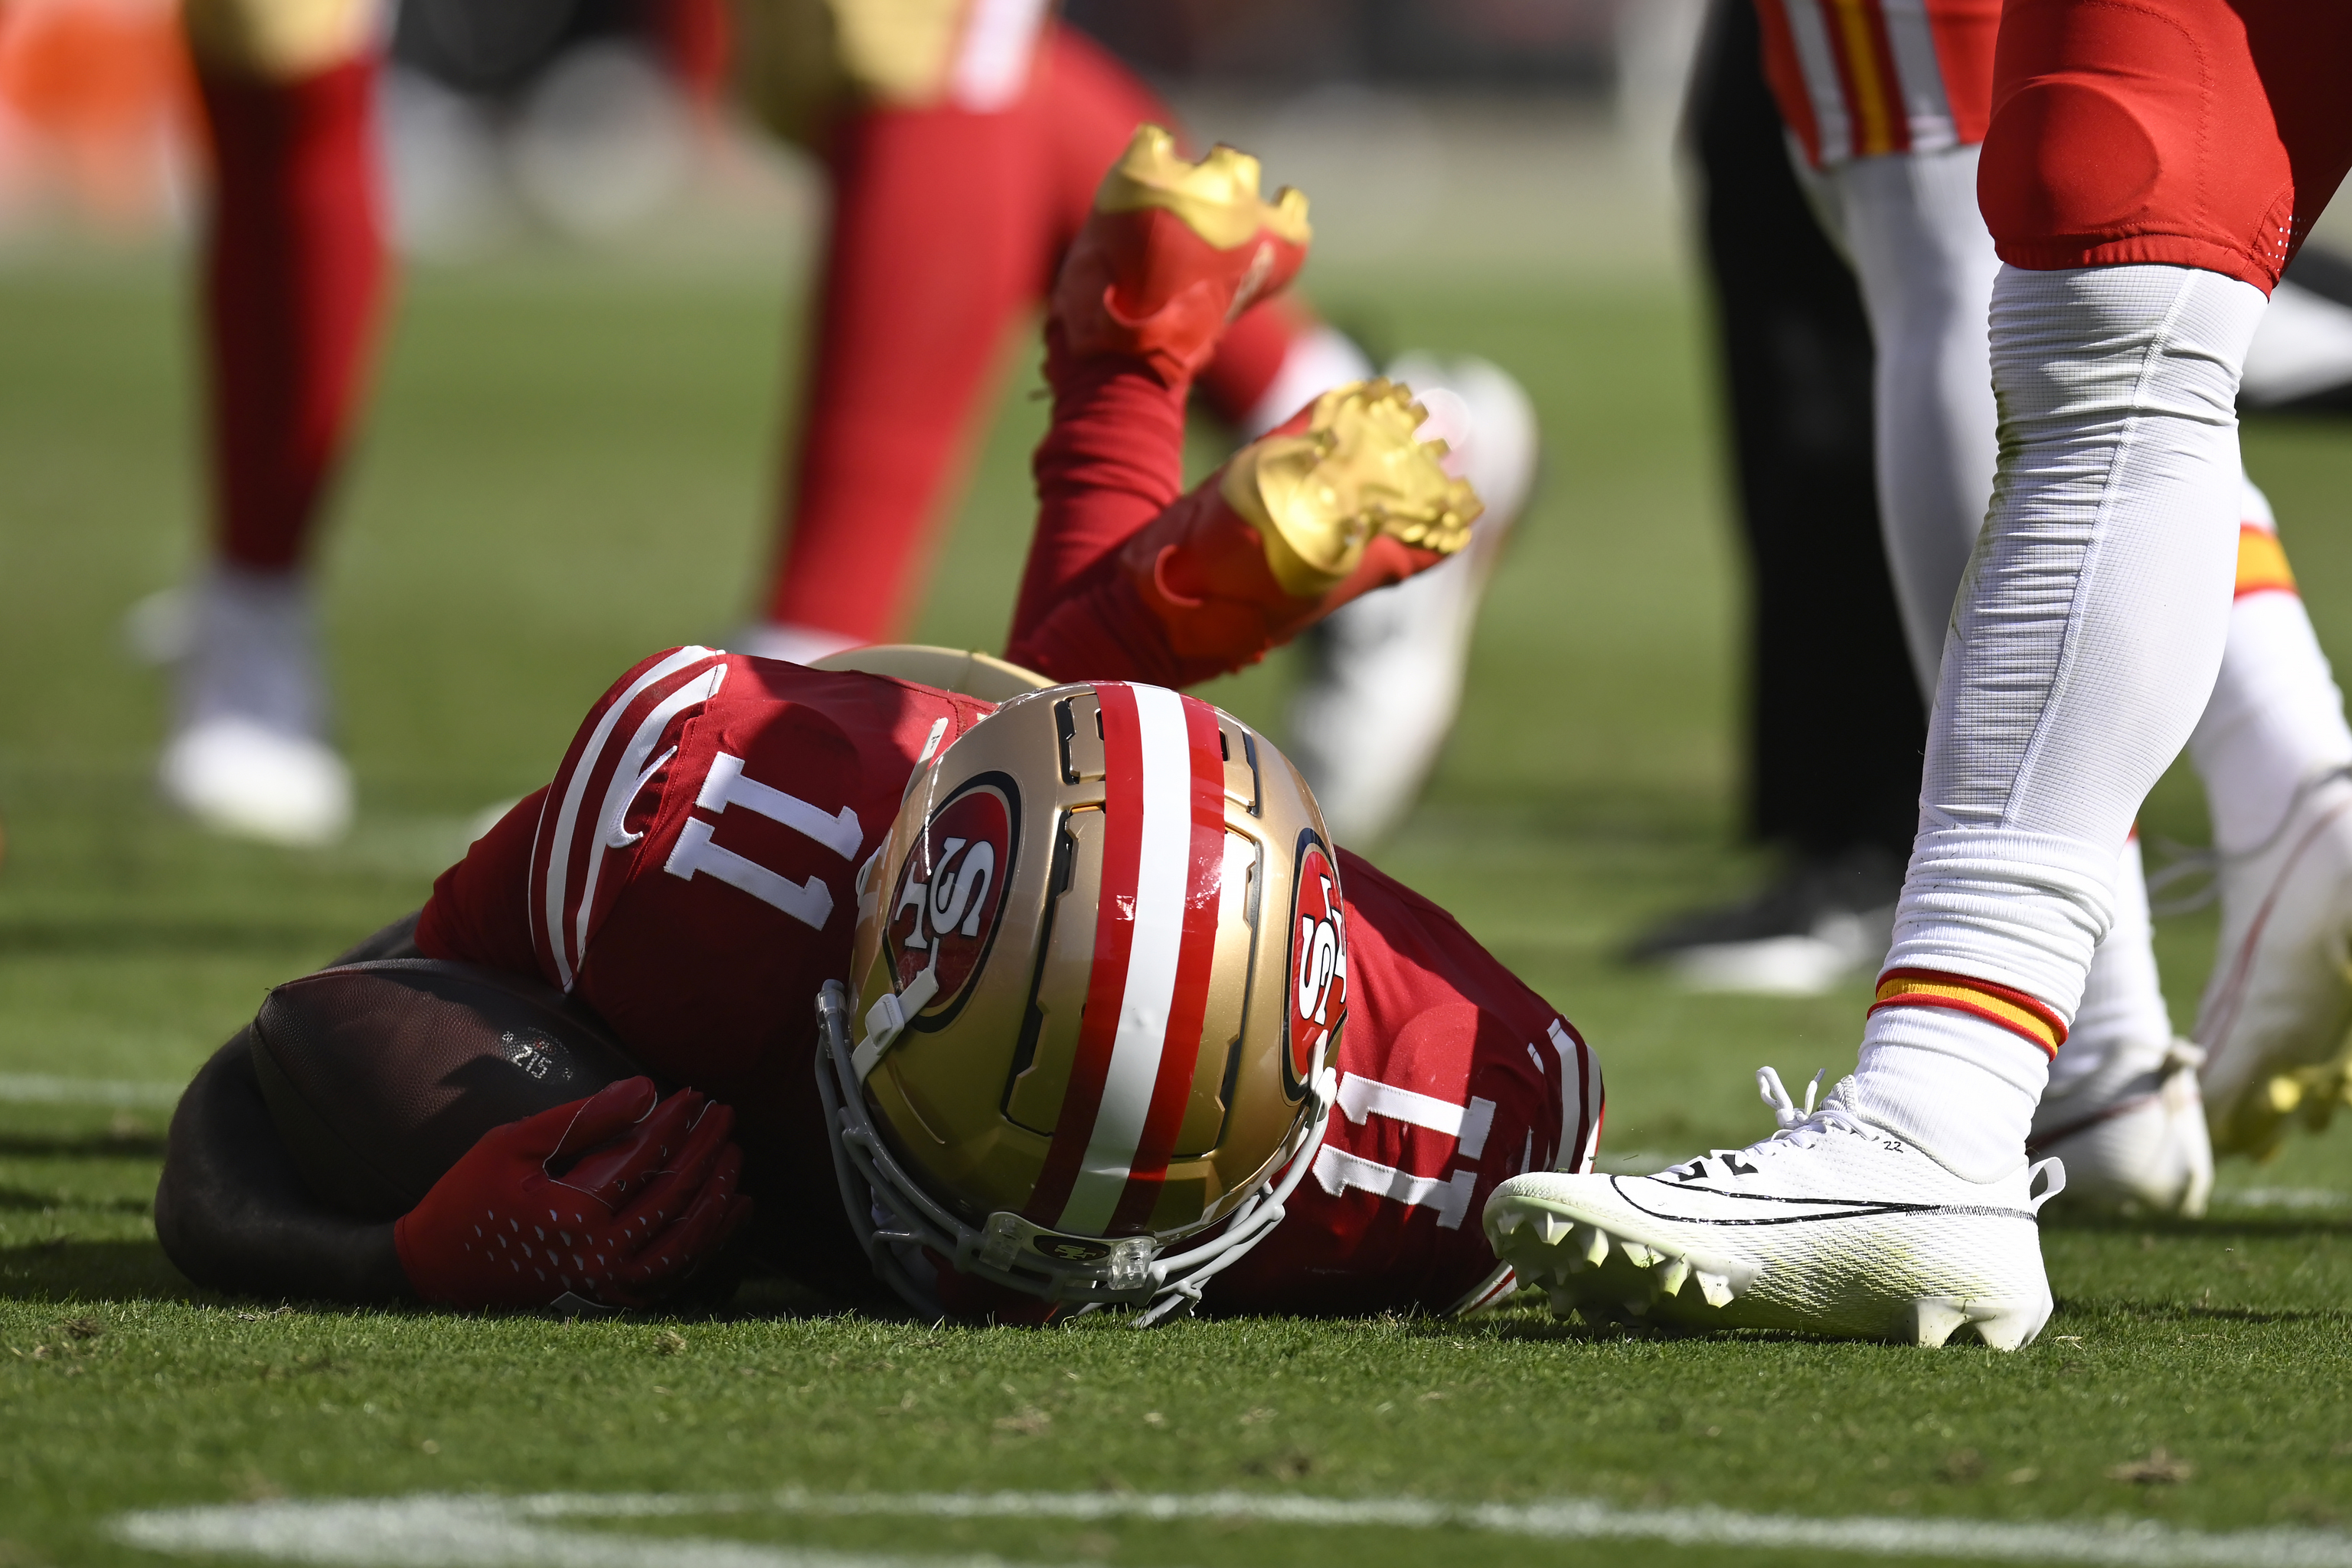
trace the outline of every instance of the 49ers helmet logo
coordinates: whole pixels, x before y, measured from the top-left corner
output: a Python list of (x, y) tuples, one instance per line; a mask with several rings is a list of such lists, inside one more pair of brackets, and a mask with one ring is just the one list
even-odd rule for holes
[(1290, 935), (1287, 1050), (1284, 1061), (1285, 1089), (1293, 1101), (1301, 1098), (1345, 1017), (1347, 982), (1345, 917), (1338, 875), (1325, 844), (1310, 832), (1302, 834), (1298, 846)]
[(1018, 788), (1007, 775), (991, 773), (969, 780), (934, 813), (902, 867), (891, 900), (885, 938), (896, 988), (902, 990), (927, 968), (936, 968), (938, 993), (911, 1026), (924, 1030), (940, 1027), (954, 1016), (973, 977), (980, 972), (994, 937), (1017, 843)]

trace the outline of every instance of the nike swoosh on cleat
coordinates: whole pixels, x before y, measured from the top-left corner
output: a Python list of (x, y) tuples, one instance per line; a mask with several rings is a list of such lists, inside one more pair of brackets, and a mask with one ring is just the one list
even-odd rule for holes
[(1741, 1226), (1782, 1226), (1896, 1215), (2035, 1218), (2032, 1211), (1999, 1206), (1900, 1203), (1887, 1201), (1790, 1197), (1724, 1192), (1715, 1188), (1681, 1188), (1680, 1192), (1703, 1192), (1717, 1197), (1754, 1204), (1806, 1205), (1829, 1208), (1835, 1212), (1752, 1217), (1711, 1217), (1678, 1215), (1654, 1209), (1641, 1203), (1624, 1189), (1625, 1178), (1611, 1177), (1611, 1185), (1629, 1205), (1647, 1216), (1675, 1224)]

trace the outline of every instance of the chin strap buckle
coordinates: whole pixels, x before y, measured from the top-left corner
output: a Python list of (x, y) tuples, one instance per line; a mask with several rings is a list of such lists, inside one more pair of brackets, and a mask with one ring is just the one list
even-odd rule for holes
[(939, 984), (935, 963), (919, 973), (903, 992), (885, 991), (866, 1016), (866, 1035), (852, 1051), (852, 1064), (860, 1086), (868, 1079), (881, 1058), (919, 1013), (938, 994)]

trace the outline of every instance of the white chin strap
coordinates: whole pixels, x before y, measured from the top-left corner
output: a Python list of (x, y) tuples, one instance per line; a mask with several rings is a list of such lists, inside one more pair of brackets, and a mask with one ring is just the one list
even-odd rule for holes
[[(948, 1261), (958, 1271), (1051, 1301), (1144, 1308), (1136, 1326), (1148, 1327), (1190, 1313), (1211, 1279), (1237, 1261), (1281, 1223), (1288, 1198), (1314, 1163), (1336, 1098), (1337, 1074), (1325, 1066), (1309, 1086), (1307, 1105), (1268, 1186), (1244, 1200), (1222, 1223), (1158, 1235), (1109, 1238), (1052, 1232), (1010, 1212), (997, 1211), (977, 1228), (929, 1197), (898, 1163), (868, 1113), (862, 1083), (909, 1018), (929, 999), (917, 994), (936, 978), (928, 970), (902, 993), (882, 997), (869, 1016), (867, 1038), (852, 1046), (846, 990), (839, 981), (826, 981), (814, 1000), (820, 1037), (815, 1073), (846, 1216), (878, 1276), (919, 1313), (944, 1315), (925, 1252)], [(1178, 1246), (1205, 1229), (1213, 1233), (1190, 1246)]]

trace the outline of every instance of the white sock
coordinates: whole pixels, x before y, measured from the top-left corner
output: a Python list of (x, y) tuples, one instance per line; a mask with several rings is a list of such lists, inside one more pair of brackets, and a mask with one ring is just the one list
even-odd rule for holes
[(2024, 1142), (2049, 1078), (2052, 1059), (2043, 1050), (2006, 1029), (1962, 1012), (1941, 1008), (1902, 1007), (1875, 1010), (1867, 1022), (1862, 1065), (1843, 1088), (1842, 1101), (1853, 1113), (1912, 1142), (1965, 1179), (1988, 1183), (2011, 1173), (2023, 1160)]
[(1246, 442), (1278, 426), (1329, 388), (1369, 378), (1376, 372), (1361, 348), (1337, 329), (1325, 324), (1293, 338), (1273, 380), (1241, 421), (1240, 436)]
[(2119, 1054), (2154, 1063), (2170, 1045), (2173, 1031), (2152, 948), (2152, 930), (2140, 844), (2136, 836), (2126, 847), (2116, 873), (2114, 921), (2096, 949), (2068, 1038), (2050, 1068), (2050, 1090), (2054, 1093), (2102, 1068)]
[(190, 645), (178, 672), (176, 710), (180, 728), (228, 721), (244, 722), (278, 735), (311, 741), (324, 736), (328, 707), (317, 634), (315, 600), (308, 574), (299, 568), (267, 573), (216, 561), (190, 590)]
[[(2113, 922), (2116, 861), (2145, 795), (2188, 739), (2211, 690), (2227, 634), (2240, 486), (2234, 404), (2238, 369), (2265, 300), (2252, 286), (2195, 268), (2139, 265), (2045, 272), (2002, 268), (1991, 306), (1991, 366), (2002, 416), (2000, 481), (1947, 639), (1923, 781), (1921, 824), (1887, 965), (1988, 982), (2030, 996), (2062, 1020), (2079, 1011), (2095, 947)], [(2031, 1039), (1976, 1015), (1945, 1006), (1902, 1005), (1872, 1013), (1852, 1100), (1969, 1180), (1992, 1180), (2018, 1165), (2048, 1066)]]
[[(2189, 742), (2190, 754), (2205, 784), (2216, 847), (2234, 853), (2263, 844), (2282, 822), (2299, 786), (2316, 774), (2352, 763), (2352, 728), (2347, 728), (2342, 698), (2299, 595), (2290, 588), (2247, 585), (2231, 606), (2225, 656), (2211, 698)], [(2275, 527), (2267, 500), (2247, 479), (2242, 529), (2275, 535)]]

